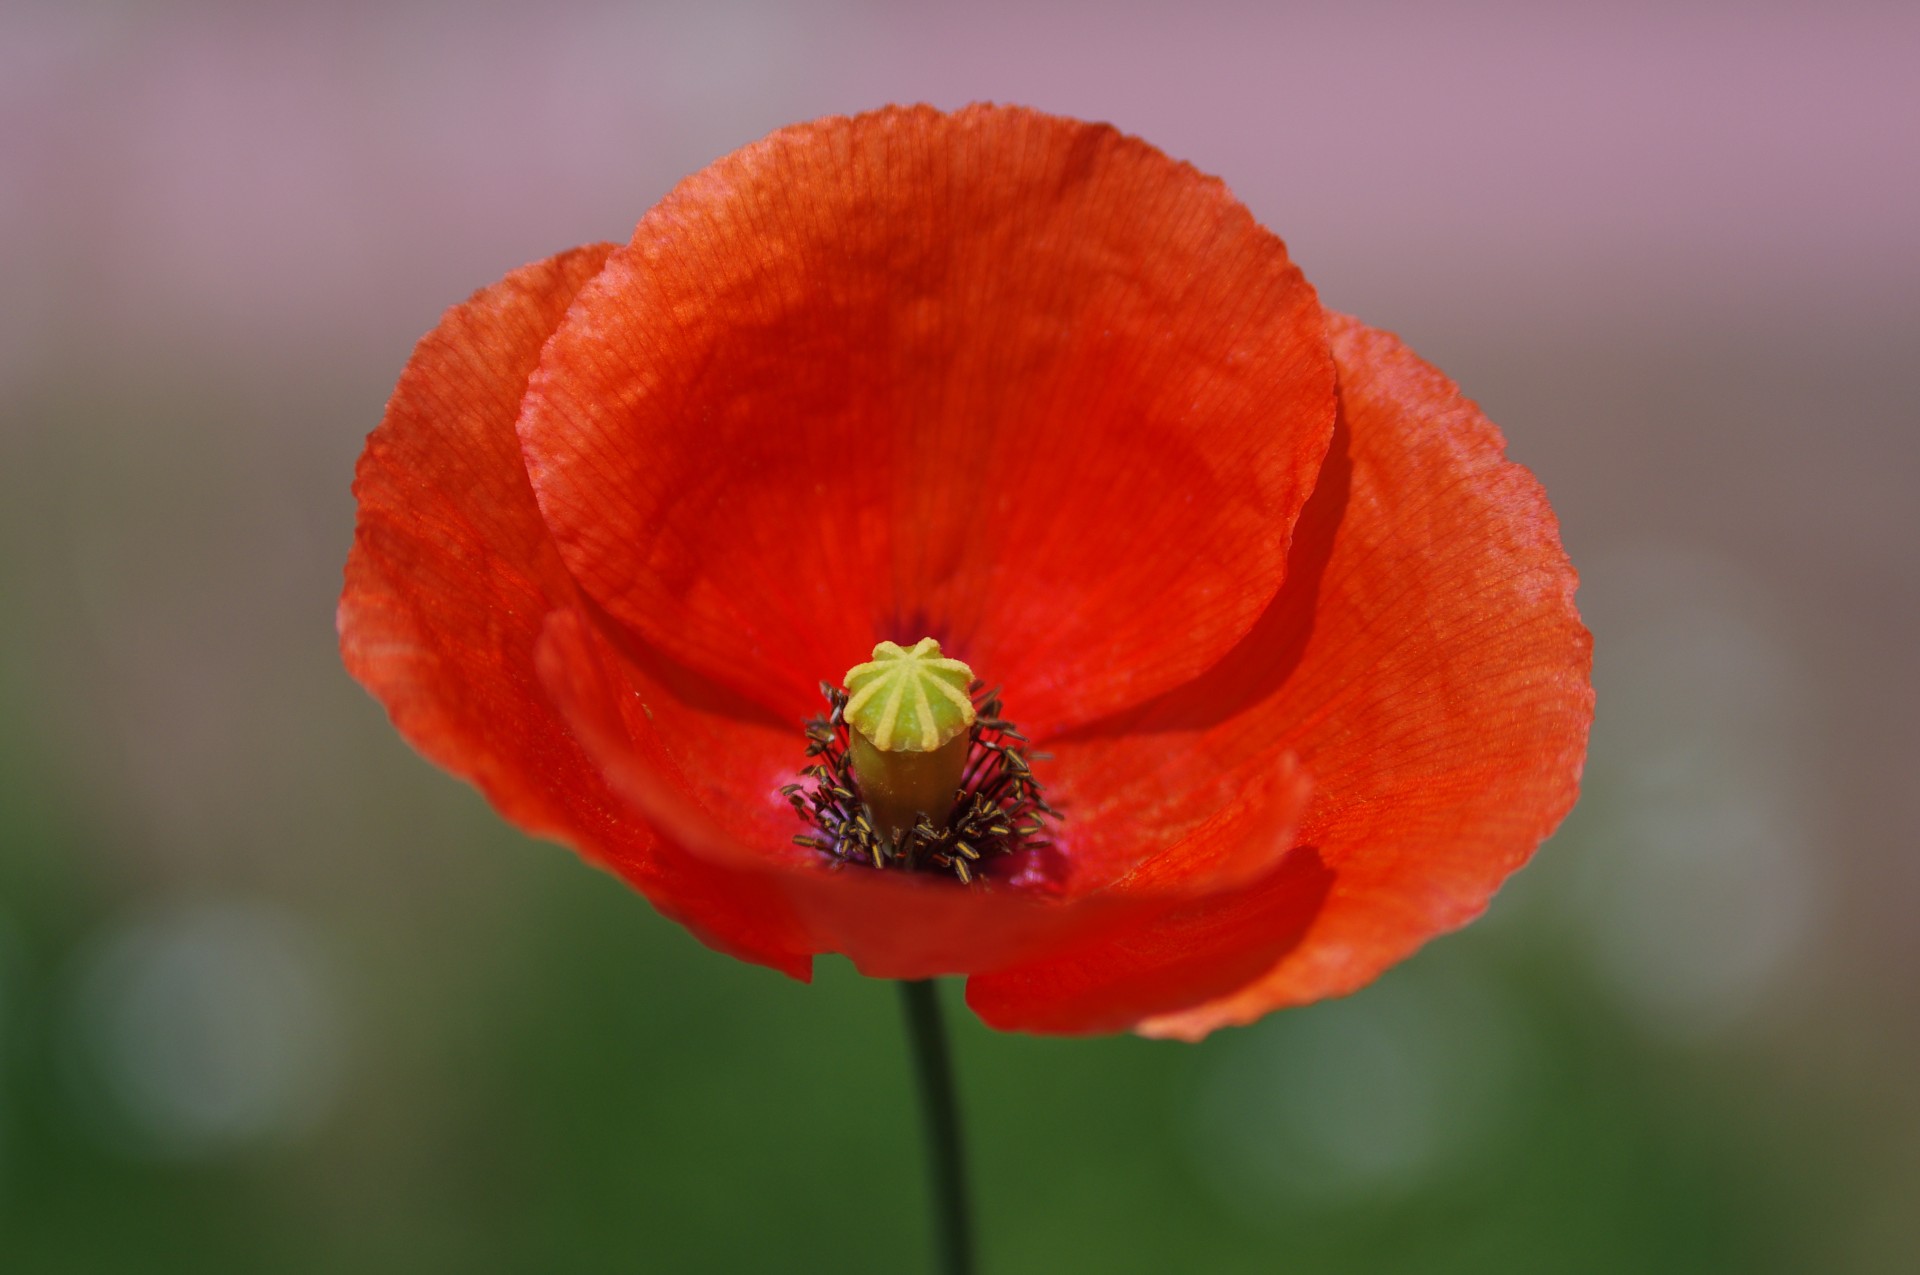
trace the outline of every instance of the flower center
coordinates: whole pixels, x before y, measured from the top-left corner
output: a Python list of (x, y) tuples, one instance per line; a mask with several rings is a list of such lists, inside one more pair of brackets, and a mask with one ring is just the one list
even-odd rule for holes
[(839, 859), (884, 868), (949, 871), (963, 883), (971, 883), (986, 865), (1017, 850), (1046, 848), (1044, 819), (1061, 817), (1047, 804), (1032, 770), (1025, 737), (1003, 716), (999, 691), (987, 691), (964, 662), (943, 656), (937, 641), (925, 637), (909, 649), (887, 641), (875, 647), (872, 660), (847, 671), (844, 690), (821, 683), (830, 712), (807, 722), (808, 749), (803, 781), (782, 788), (798, 816), (816, 831), (795, 835), (794, 841)]

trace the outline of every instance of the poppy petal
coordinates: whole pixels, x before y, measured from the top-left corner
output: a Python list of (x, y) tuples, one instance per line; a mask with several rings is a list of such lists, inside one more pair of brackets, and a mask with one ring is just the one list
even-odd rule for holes
[(1284, 578), (1289, 531), (1311, 487), (1333, 424), (1333, 378), (1319, 302), (1280, 244), (1216, 181), (1115, 130), (1013, 109), (978, 107), (953, 114), (902, 108), (788, 128), (690, 178), (653, 210), (582, 295), (544, 353), (519, 426), (534, 488), (571, 572), (614, 620), (666, 657), (795, 721), (818, 709), (815, 685), (866, 658), (875, 642), (932, 636), (1006, 691), (1010, 712), (1038, 731), (1086, 720), (1167, 691), (1216, 661), (1246, 632)]
[(600, 269), (613, 246), (595, 244), (521, 269), (450, 310), (416, 349), (357, 467), (354, 490), (360, 508), (337, 620), (346, 668), (386, 707), (397, 729), (428, 758), (475, 784), (502, 815), (529, 833), (561, 840), (632, 880), (662, 911), (692, 928), (712, 946), (805, 978), (809, 958), (780, 943), (781, 931), (711, 865), (656, 844), (647, 829), (631, 820), (553, 709), (534, 674), (533, 651), (547, 613), (574, 604), (576, 590), (548, 534), (527, 480), (513, 423), (540, 350), (582, 285)]
[[(1232, 992), (1268, 969), (1299, 942), (1323, 903), (1333, 878), (1312, 846), (1295, 846), (1295, 835), (1312, 787), (1289, 754), (1276, 771), (1244, 786), (1240, 795), (1175, 846), (1143, 862), (1110, 890), (1132, 896), (1175, 893), (1194, 873), (1215, 873), (1227, 857), (1263, 861), (1258, 875), (1224, 878), (1203, 896), (1171, 899), (1100, 938), (1082, 942), (1057, 955), (968, 980), (967, 1004), (992, 1028), (1061, 1034), (1125, 1031), (1145, 1019)], [(1293, 846), (1275, 862), (1273, 850)]]
[[(754, 832), (752, 817), (705, 806), (671, 762), (652, 714), (636, 714), (625, 707), (656, 691), (579, 612), (555, 612), (549, 617), (538, 658), (540, 673), (553, 697), (618, 793), (669, 843), (731, 875), (743, 888), (778, 893), (792, 909), (810, 952), (842, 952), (868, 977), (920, 978), (997, 969), (1130, 932), (1171, 909), (1268, 874), (1293, 842), (1286, 834), (1303, 810), (1309, 785), (1296, 764), (1284, 763), (1260, 790), (1266, 800), (1248, 798), (1201, 827), (1183, 848), (1184, 870), (1141, 879), (1137, 887), (1070, 901), (984, 878), (964, 888), (950, 879), (831, 863), (812, 850), (778, 854), (735, 834), (735, 828)], [(785, 805), (771, 792), (762, 804), (789, 818)], [(1201, 984), (1214, 991), (1231, 985), (1215, 980)], [(1235, 970), (1243, 980), (1257, 964)]]
[[(1065, 766), (1041, 765), (1034, 773), (1046, 786), (1048, 802), (1066, 813), (1063, 822), (1048, 829), (1064, 860), (1060, 890), (1068, 899), (1178, 877), (1165, 871), (1168, 863), (1188, 864), (1174, 849), (1193, 846), (1193, 835), (1208, 824), (1272, 804), (1295, 810), (1284, 827), (1291, 832), (1313, 784), (1296, 754), (1278, 747), (1239, 758), (1235, 764), (1210, 771), (1180, 758), (1162, 758), (1154, 765), (1132, 770), (1081, 764), (1080, 752), (1068, 743)], [(1262, 853), (1257, 866), (1263, 871), (1274, 866), (1272, 853)], [(1169, 784), (1167, 766), (1176, 767)]]
[[(1279, 1008), (1353, 991), (1439, 933), (1458, 927), (1482, 912), (1496, 888), (1558, 824), (1575, 799), (1592, 711), (1591, 643), (1572, 602), (1576, 581), (1540, 486), (1525, 469), (1504, 459), (1503, 437), (1446, 377), (1390, 336), (1343, 317), (1328, 316), (1340, 381), (1340, 422), (1318, 487), (1298, 525), (1289, 581), (1240, 647), (1202, 677), (1148, 705), (1049, 742), (1061, 768), (1123, 773), (1149, 766), (1170, 789), (1281, 747), (1297, 752), (1315, 776), (1315, 794), (1298, 836), (1332, 877), (1302, 936), (1258, 976), (1228, 995), (1165, 1010), (1136, 1026), (1145, 1034), (1195, 1038)], [(1285, 893), (1300, 888), (1279, 876), (1198, 917), (1181, 932), (1188, 943), (1220, 954), (1266, 909), (1291, 925)], [(1021, 1008), (1038, 1030), (1077, 1011), (1062, 1004)], [(1075, 969), (1098, 969), (1103, 953), (1082, 952)]]

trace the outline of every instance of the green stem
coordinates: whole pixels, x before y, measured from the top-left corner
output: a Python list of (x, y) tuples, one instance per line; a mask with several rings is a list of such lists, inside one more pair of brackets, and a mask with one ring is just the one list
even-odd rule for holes
[(941, 1271), (946, 1275), (971, 1275), (974, 1270), (971, 1228), (964, 1151), (951, 1058), (941, 1016), (937, 985), (933, 980), (899, 982), (921, 1107), (928, 1160), (929, 1188)]

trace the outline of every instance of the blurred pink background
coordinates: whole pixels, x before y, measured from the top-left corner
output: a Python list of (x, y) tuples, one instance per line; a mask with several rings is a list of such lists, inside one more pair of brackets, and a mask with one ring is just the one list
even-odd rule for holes
[[(1599, 994), (1662, 1049), (1711, 1056), (1782, 1104), (1816, 1100), (1837, 1129), (1834, 1176), (1852, 1194), (1833, 1269), (1900, 1269), (1920, 1181), (1920, 681), (1915, 482), (1920, 473), (1920, 5), (1346, 5), (844, 4), (63, 4), (8, 0), (0, 8), (0, 712), (19, 780), (69, 795), (103, 831), (77, 851), (128, 919), (87, 940), (119, 953), (162, 900), (244, 900), (364, 965), (427, 984), (460, 974), (421, 966), (418, 898), (450, 891), (428, 935), (470, 939), (515, 909), (512, 871), (422, 835), (475, 803), (410, 759), (337, 666), (330, 617), (351, 529), (350, 467), (411, 345), (448, 305), (520, 263), (584, 241), (619, 238), (679, 177), (785, 123), (897, 101), (1007, 101), (1116, 124), (1221, 177), (1283, 239), (1329, 305), (1399, 332), (1479, 400), (1555, 499), (1597, 642), (1599, 709), (1585, 804), (1487, 921), (1573, 935)], [(291, 947), (280, 956), (322, 1010), (299, 1031), (340, 1041), (302, 1112), (354, 1092), (353, 1038), (379, 1021)], [(6, 945), (0, 941), (0, 1041), (6, 1037)]]

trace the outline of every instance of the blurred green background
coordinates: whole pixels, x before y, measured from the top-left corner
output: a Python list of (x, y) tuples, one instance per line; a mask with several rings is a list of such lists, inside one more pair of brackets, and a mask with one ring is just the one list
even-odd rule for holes
[(1501, 4), (1193, 7), (777, 5), (63, 5), (5, 0), (0, 21), (0, 1271), (915, 1271), (926, 1254), (920, 1147), (894, 991), (827, 959), (810, 988), (707, 952), (613, 880), (501, 826), (474, 794), (413, 756), (338, 666), (331, 616), (352, 522), (348, 475), (411, 344), (446, 305), (522, 261), (627, 229), (679, 176), (785, 122), (897, 100), (1008, 100), (1116, 123), (1223, 177), (1283, 237), (1329, 304), (1399, 331), (1479, 399), (1554, 496), (1597, 643), (1600, 707), (1582, 807), (1483, 920), (1355, 995), (1189, 1045), (993, 1035), (950, 995), (989, 1272), (1905, 1272), (1920, 1268), (1920, 972), (1915, 571), (1913, 350), (1920, 344), (1913, 14), (1888, 6), (1546, 12)]

